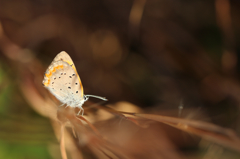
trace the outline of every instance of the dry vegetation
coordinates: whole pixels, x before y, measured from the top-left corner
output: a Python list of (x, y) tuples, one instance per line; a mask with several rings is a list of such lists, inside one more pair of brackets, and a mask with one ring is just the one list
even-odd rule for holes
[[(114, 1), (98, 0), (85, 1), (77, 0), (63, 1), (31, 0), (1, 0), (0, 5), (0, 132), (0, 158), (11, 159), (41, 158), (66, 159), (96, 158), (167, 159), (234, 159), (240, 157), (240, 122), (239, 111), (240, 107), (239, 58), (240, 3), (238, 1), (222, 0), (209, 1), (197, 0), (193, 1), (153, 0)], [(85, 93), (103, 96), (108, 98), (108, 102), (102, 102), (97, 99), (92, 99), (84, 104), (84, 116), (77, 116), (78, 109), (59, 107), (60, 103), (42, 86), (43, 75), (45, 70), (57, 53), (64, 50), (69, 53), (73, 60), (83, 83)]]

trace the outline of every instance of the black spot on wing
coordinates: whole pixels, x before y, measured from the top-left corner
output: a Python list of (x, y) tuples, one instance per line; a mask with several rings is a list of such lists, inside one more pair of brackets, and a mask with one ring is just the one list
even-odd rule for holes
[(71, 89), (71, 87), (68, 87), (68, 89)]

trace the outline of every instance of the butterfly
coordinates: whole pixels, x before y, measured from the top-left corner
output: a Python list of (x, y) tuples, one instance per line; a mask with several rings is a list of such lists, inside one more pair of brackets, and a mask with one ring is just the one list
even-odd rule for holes
[(93, 97), (101, 99), (106, 101), (107, 99), (103, 97), (92, 95), (84, 95), (83, 88), (80, 78), (78, 74), (75, 66), (70, 56), (64, 51), (62, 51), (54, 58), (52, 62), (47, 69), (44, 75), (44, 78), (42, 83), (44, 86), (46, 88), (61, 102), (66, 105), (74, 108), (77, 107), (81, 110), (78, 112), (78, 116), (82, 110), (82, 115), (84, 114), (84, 110), (81, 106), (90, 98), (88, 97)]

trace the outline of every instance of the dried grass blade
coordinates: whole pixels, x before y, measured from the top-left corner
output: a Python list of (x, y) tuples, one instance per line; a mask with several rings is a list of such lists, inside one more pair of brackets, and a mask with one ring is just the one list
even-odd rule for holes
[(78, 120), (79, 119), (85, 121), (90, 127), (94, 132), (94, 133), (100, 137), (101, 137), (101, 135), (98, 130), (97, 130), (95, 126), (94, 126), (86, 119), (82, 116), (76, 116)]
[(177, 118), (164, 116), (159, 115), (145, 114), (134, 114), (135, 116), (144, 118), (152, 120), (161, 122), (176, 128), (199, 136), (203, 138), (217, 143), (235, 150), (240, 151), (240, 139), (235, 134), (232, 130), (224, 128), (221, 127), (213, 124), (200, 121), (184, 119)]
[(61, 124), (61, 128), (60, 141), (60, 146), (61, 154), (63, 159), (67, 159), (66, 149), (65, 149), (64, 134), (65, 124), (63, 124), (65, 123)]
[(99, 108), (109, 112), (120, 117), (121, 118), (125, 119), (129, 121), (130, 121), (138, 126), (143, 127), (141, 128), (146, 128), (146, 125), (143, 125), (136, 120), (136, 119), (129, 117), (125, 116), (124, 114), (132, 115), (136, 113), (122, 112), (124, 111), (118, 111), (106, 106), (96, 106)]

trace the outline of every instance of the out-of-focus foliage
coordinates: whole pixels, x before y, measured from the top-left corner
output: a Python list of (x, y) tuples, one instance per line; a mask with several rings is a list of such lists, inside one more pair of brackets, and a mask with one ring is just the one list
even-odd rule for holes
[[(33, 1), (27, 0), (0, 0), (0, 7), (0, 151), (0, 158), (10, 159), (15, 158), (61, 158), (57, 139), (61, 139), (61, 127), (59, 123), (67, 120), (71, 121), (66, 126), (65, 139), (68, 158), (106, 158), (110, 157), (143, 158), (217, 158), (239, 158), (238, 139), (240, 132), (239, 107), (240, 103), (239, 66), (240, 2), (233, 0), (216, 0), (212, 1), (202, 0), (187, 1), (161, 0), (140, 0), (126, 1), (94, 0), (84, 1), (78, 0), (60, 1), (38, 0)], [(84, 118), (73, 118), (58, 107), (59, 103), (41, 84), (44, 72), (58, 52), (65, 50), (72, 57), (82, 81), (85, 93), (107, 97), (108, 103), (101, 103), (96, 99), (92, 99), (83, 106), (85, 110)], [(162, 115), (176, 117), (166, 121), (164, 117), (159, 116), (154, 121), (151, 116), (134, 115), (130, 117), (123, 113), (110, 110), (99, 105), (104, 105), (120, 111)], [(192, 124), (195, 120), (209, 122), (200, 126), (196, 123)], [(75, 138), (71, 127), (74, 127), (77, 136)], [(94, 135), (101, 134), (102, 138)], [(223, 134), (230, 138), (223, 138)], [(86, 123), (85, 119), (91, 123)]]

